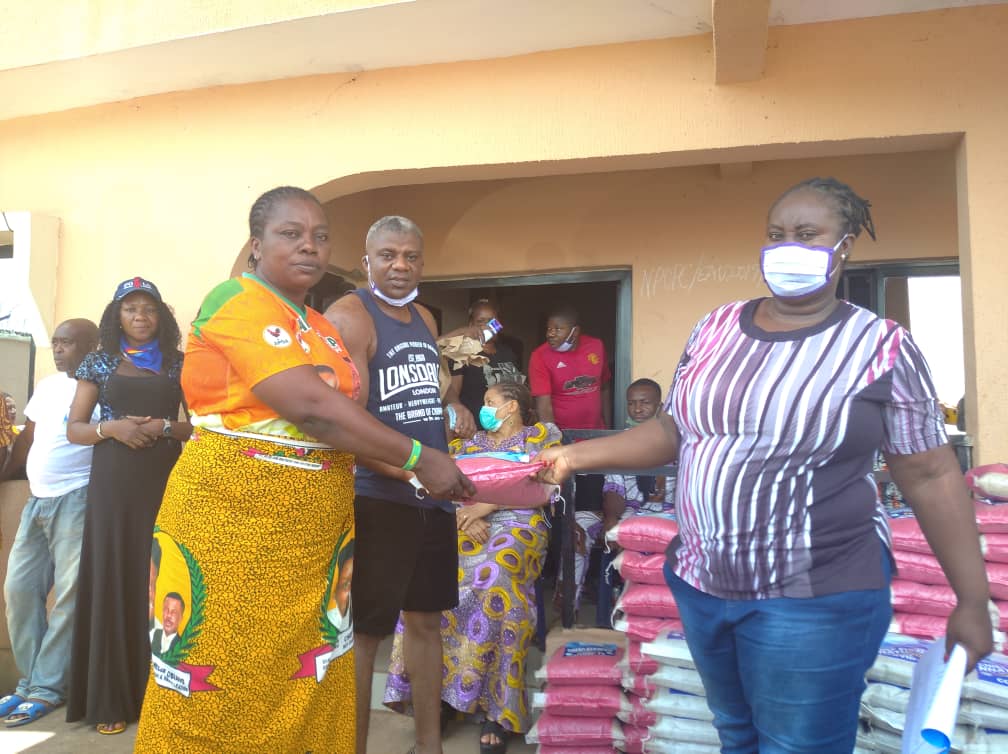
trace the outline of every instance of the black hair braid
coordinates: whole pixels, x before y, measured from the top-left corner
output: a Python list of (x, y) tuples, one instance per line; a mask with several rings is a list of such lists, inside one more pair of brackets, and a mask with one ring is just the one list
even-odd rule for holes
[(870, 212), (871, 202), (858, 195), (847, 185), (831, 177), (827, 178), (815, 177), (799, 183), (786, 191), (781, 198), (801, 189), (811, 189), (819, 192), (830, 198), (835, 204), (843, 221), (843, 232), (852, 234), (857, 238), (863, 228), (872, 239), (876, 240), (875, 226)]
[[(280, 186), (266, 192), (256, 199), (251, 208), (249, 215), (249, 231), (252, 238), (262, 239), (266, 225), (276, 205), (281, 202), (291, 199), (299, 199), (313, 202), (321, 208), (322, 204), (312, 193), (302, 188), (290, 186)], [(251, 251), (247, 262), (250, 268), (255, 268), (255, 261)]]
[(493, 386), (508, 400), (514, 400), (518, 403), (522, 423), (526, 426), (534, 425), (538, 420), (538, 416), (533, 404), (533, 399), (530, 391), (528, 387), (519, 383), (510, 381), (502, 381)]
[[(180, 349), (181, 335), (177, 321), (165, 302), (158, 302), (158, 341), (166, 366), (173, 364), (183, 356)], [(117, 354), (121, 349), (121, 310), (122, 300), (109, 302), (102, 315), (99, 326), (99, 350), (111, 354)]]

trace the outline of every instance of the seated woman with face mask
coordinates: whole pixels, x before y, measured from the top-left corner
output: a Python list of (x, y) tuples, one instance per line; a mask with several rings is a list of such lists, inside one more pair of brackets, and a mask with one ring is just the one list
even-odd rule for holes
[[(507, 509), (477, 502), (460, 508), (457, 513), (459, 557), (459, 607), (445, 612), (442, 623), (443, 669), (442, 700), (446, 713), (456, 710), (482, 721), (481, 753), (496, 754), (505, 751), (508, 734), (525, 732), (529, 726), (529, 708), (524, 682), (527, 651), (536, 630), (534, 583), (541, 571), (548, 537), (547, 525), (540, 509)], [(493, 452), (527, 453), (531, 456), (562, 441), (560, 430), (552, 423), (537, 423), (530, 393), (526, 386), (502, 381), (486, 391), (479, 419), (483, 428), (470, 439), (452, 441), (450, 449), (453, 455)], [(410, 684), (404, 670), (401, 620), (397, 626), (384, 702), (395, 711), (408, 712), (412, 704)]]

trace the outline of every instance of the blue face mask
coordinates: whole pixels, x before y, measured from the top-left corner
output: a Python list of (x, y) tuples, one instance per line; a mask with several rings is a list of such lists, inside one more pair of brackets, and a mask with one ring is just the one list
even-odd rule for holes
[(482, 427), (488, 431), (496, 431), (503, 423), (504, 419), (498, 418), (496, 413), (498, 409), (491, 406), (485, 405), (481, 407), (479, 414), (479, 420)]

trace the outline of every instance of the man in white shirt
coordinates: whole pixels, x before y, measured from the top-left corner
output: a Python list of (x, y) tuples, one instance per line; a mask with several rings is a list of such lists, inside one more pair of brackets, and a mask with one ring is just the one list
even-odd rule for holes
[[(65, 702), (70, 643), (77, 590), (77, 579), (92, 447), (70, 444), (66, 437), (67, 414), (76, 389), (74, 374), (86, 354), (97, 347), (98, 331), (94, 322), (75, 318), (59, 325), (52, 336), (53, 359), (59, 372), (40, 381), (25, 408), (26, 425), (15, 441), (7, 464), (0, 471), (0, 482), (24, 470), (29, 482), (31, 494), (24, 509), (9, 559), (4, 591), (8, 627), (15, 662), (23, 675), (13, 693), (0, 698), (0, 715), (8, 728), (31, 723)], [(46, 599), (51, 588), (54, 593), (54, 607), (47, 618)]]

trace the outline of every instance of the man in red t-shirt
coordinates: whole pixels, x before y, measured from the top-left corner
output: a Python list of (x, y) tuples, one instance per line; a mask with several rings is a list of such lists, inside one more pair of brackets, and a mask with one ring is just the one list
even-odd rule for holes
[(603, 343), (598, 339), (581, 333), (577, 311), (569, 307), (561, 307), (550, 315), (547, 322), (546, 341), (532, 352), (529, 364), (529, 383), (540, 422), (552, 421), (562, 429), (608, 429), (612, 422), (611, 377)]
[[(609, 429), (612, 416), (611, 377), (603, 343), (598, 339), (581, 333), (578, 313), (573, 308), (565, 306), (552, 311), (547, 321), (546, 342), (532, 352), (529, 364), (529, 385), (540, 421), (553, 422), (562, 429)], [(575, 476), (574, 507), (576, 511), (601, 511), (604, 476), (599, 474)], [(591, 545), (584, 530), (574, 525), (575, 549), (586, 556)], [(551, 548), (558, 546), (559, 537), (551, 537)], [(559, 587), (555, 594), (556, 599), (563, 591)]]

